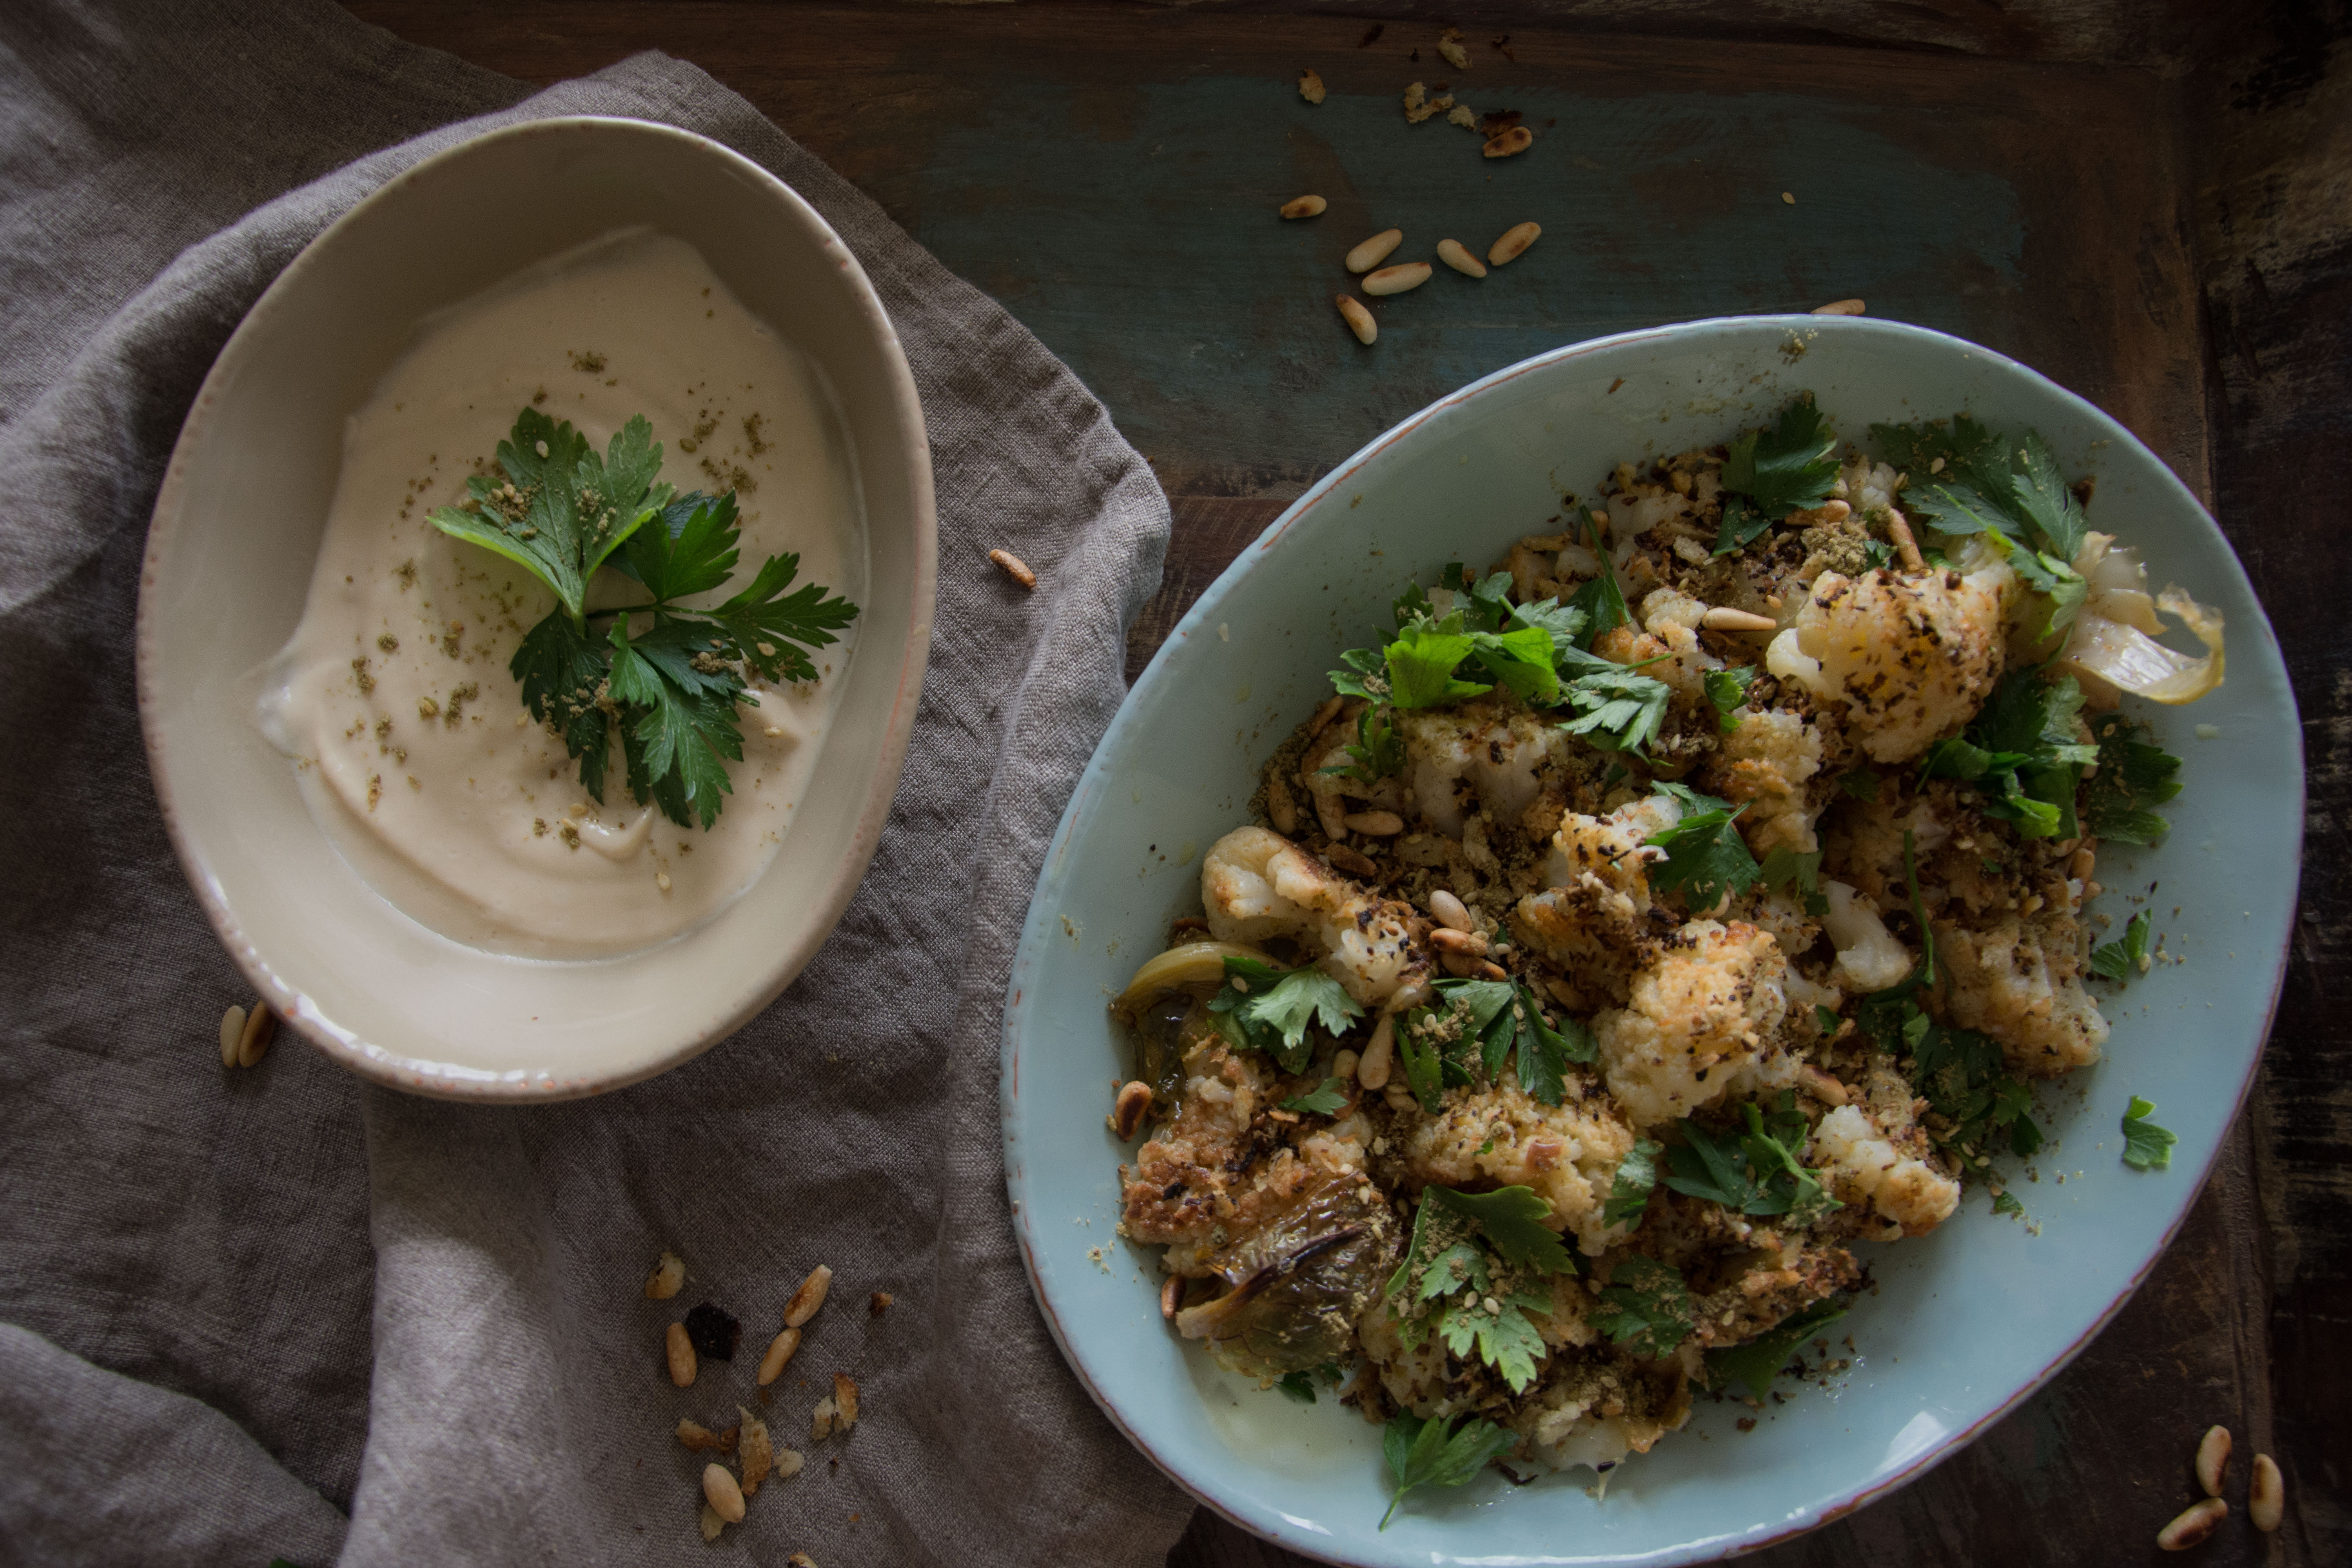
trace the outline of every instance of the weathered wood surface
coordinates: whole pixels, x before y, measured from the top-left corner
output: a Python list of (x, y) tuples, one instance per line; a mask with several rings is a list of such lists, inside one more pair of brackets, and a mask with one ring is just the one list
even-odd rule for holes
[[(2032, 363), (2124, 420), (2217, 507), (2275, 616), (2306, 709), (2314, 795), (2306, 926), (2262, 1090), (2179, 1241), (2115, 1324), (2041, 1394), (1958, 1457), (1894, 1498), (1755, 1560), (1778, 1565), (2117, 1562), (2155, 1556), (2154, 1530), (2190, 1498), (2189, 1450), (2211, 1421), (2278, 1455), (2290, 1478), (2290, 1528), (2265, 1542), (2237, 1521), (2200, 1552), (2210, 1563), (2326, 1563), (2352, 1557), (2344, 1465), (2352, 1446), (2341, 1326), (2352, 1313), (2347, 1024), (2325, 1005), (2327, 977), (2344, 973), (2340, 807), (2352, 779), (2352, 673), (2330, 630), (2347, 570), (2312, 550), (2348, 493), (2352, 73), (2326, 68), (2336, 25), (2284, 5), (2272, 18), (2210, 5), (1790, 0), (1741, 8), (1699, 0), (1527, 0), (1464, 24), (1478, 58), (1465, 76), (1435, 58), (1435, 26), (1400, 5), (1358, 5), (1346, 16), (1054, 5), (878, 12), (620, 0), (354, 0), (359, 15), (512, 76), (550, 82), (655, 47), (705, 67), (865, 189), (948, 264), (995, 295), (1086, 378), (1164, 479), (1177, 521), (1163, 587), (1130, 638), (1131, 677), (1190, 602), (1289, 499), (1388, 424), (1474, 377), (1554, 344), (1658, 321), (1866, 297), (1874, 312), (1959, 332)], [(1526, 216), (1547, 228), (1535, 250), (1479, 285), (1447, 275), (1384, 306), (1378, 346), (1360, 351), (1329, 308), (1341, 251), (1381, 226), (1482, 244)], [(1520, 109), (1539, 132), (1535, 152), (1496, 165), (1456, 127), (1402, 124), (1396, 97), (1409, 80), (1448, 81), (1477, 110)], [(1296, 1563), (1203, 1513), (1171, 1564)], [(1273, 206), (1310, 188), (1333, 205), (1313, 224), (1282, 225)], [(1288, 87), (1311, 63), (1331, 95), (1311, 110)]]

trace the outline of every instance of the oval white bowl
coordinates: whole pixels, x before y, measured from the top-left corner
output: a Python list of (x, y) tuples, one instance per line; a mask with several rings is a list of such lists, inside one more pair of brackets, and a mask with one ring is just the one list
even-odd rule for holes
[[(2230, 545), (2188, 489), (2131, 434), (2091, 405), (2003, 356), (1937, 332), (1866, 319), (1799, 316), (1690, 322), (1563, 348), (1494, 374), (1387, 431), (1299, 500), (1211, 586), (1151, 662), (1087, 767), (1049, 850), (1010, 981), (1002, 1088), (1006, 1168), (1025, 1263), (1054, 1334), (1105, 1412), (1170, 1476), (1223, 1514), (1292, 1551), (1349, 1564), (1686, 1563), (1747, 1552), (1832, 1519), (1902, 1484), (1976, 1436), (2060, 1369), (2126, 1300), (2186, 1215), (2251, 1080), (2273, 1012), (2294, 905), (2302, 814), (2301, 731), (2276, 643)], [(1836, 1387), (1793, 1386), (1749, 1434), (1734, 1428), (1743, 1406), (1701, 1399), (1689, 1428), (1614, 1471), (1602, 1501), (1580, 1470), (1512, 1489), (1491, 1472), (1457, 1491), (1416, 1491), (1387, 1531), (1380, 1432), (1328, 1401), (1306, 1410), (1220, 1372), (1160, 1320), (1156, 1249), (1119, 1240), (1118, 1164), (1132, 1153), (1105, 1129), (1113, 1078), (1129, 1076), (1132, 1054), (1105, 1008), (1180, 914), (1199, 912), (1199, 855), (1245, 817), (1262, 762), (1325, 694), (1340, 650), (1371, 642), (1405, 581), (1458, 559), (1484, 569), (1522, 534), (1556, 531), (1563, 489), (1587, 495), (1616, 462), (1723, 441), (1768, 420), (1799, 390), (1812, 390), (1842, 437), (1861, 439), (1866, 425), (1971, 414), (2004, 431), (2038, 427), (2072, 476), (2097, 475), (2091, 521), (2143, 548), (2157, 584), (2177, 581), (2229, 617), (2228, 681), (2194, 709), (2134, 708), (2184, 760), (2171, 836), (2158, 849), (2102, 848), (2099, 875), (2118, 890), (2163, 887), (2157, 924), (2189, 967), (2158, 966), (2105, 1005), (2115, 1026), (2105, 1063), (2042, 1090), (2037, 1116), (2054, 1142), (2035, 1163), (2051, 1180), (2016, 1185), (2040, 1233), (1990, 1213), (1981, 1188), (1930, 1238), (1859, 1248), (1876, 1282), (1834, 1331), (1858, 1347)], [(2118, 1120), (2129, 1095), (2145, 1095), (2180, 1138), (2168, 1172), (2123, 1167)]]
[[(137, 627), (137, 689), (149, 758), (170, 837), (209, 920), (263, 998), (329, 1056), (373, 1080), (431, 1095), (499, 1101), (561, 1099), (623, 1087), (689, 1059), (742, 1025), (792, 982), (836, 923), (869, 862), (894, 795), (919, 694), (932, 626), (936, 548), (930, 465), (918, 393), (890, 322), (864, 270), (827, 224), (782, 181), (716, 142), (667, 126), (577, 117), (495, 131), (426, 160), (368, 197), (309, 245), (249, 311), (203, 384), (161, 487), (145, 553)], [(254, 722), (257, 675), (298, 625), (341, 463), (344, 422), (404, 348), (417, 321), (548, 258), (630, 226), (646, 226), (690, 242), (740, 300), (818, 368), (834, 393), (862, 496), (869, 583), (840, 702), (793, 828), (762, 877), (709, 922), (663, 947), (590, 963), (535, 963), (478, 952), (425, 930), (365, 886), (312, 821), (289, 762)]]

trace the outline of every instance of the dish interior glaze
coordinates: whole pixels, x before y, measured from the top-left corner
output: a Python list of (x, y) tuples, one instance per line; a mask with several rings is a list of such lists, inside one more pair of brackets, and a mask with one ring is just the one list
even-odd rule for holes
[[(2126, 1300), (2186, 1215), (2251, 1080), (2274, 1005), (2297, 888), (2303, 790), (2299, 725), (2276, 642), (2227, 542), (2191, 494), (2145, 447), (2096, 408), (2003, 356), (1937, 332), (1866, 319), (1799, 316), (1691, 322), (1567, 347), (1495, 374), (1387, 432), (1305, 495), (1212, 586), (1163, 646), (1096, 752), (1049, 849), (1009, 986), (1002, 1092), (1008, 1180), (1032, 1284), (1063, 1350), (1106, 1412), (1164, 1471), (1220, 1512), (1289, 1550), (1342, 1563), (1685, 1563), (1759, 1548), (1867, 1503), (1954, 1451), (2062, 1368)], [(1513, 1489), (1492, 1471), (1457, 1491), (1416, 1490), (1382, 1533), (1387, 1481), (1377, 1429), (1328, 1399), (1309, 1409), (1220, 1371), (1160, 1321), (1156, 1252), (1118, 1237), (1120, 1146), (1105, 1125), (1113, 1079), (1130, 1074), (1131, 1048), (1106, 1006), (1179, 914), (1198, 912), (1201, 853), (1246, 816), (1259, 766), (1322, 695), (1338, 654), (1382, 627), (1402, 583), (1458, 558), (1481, 567), (1562, 512), (1562, 490), (1589, 497), (1614, 464), (1724, 441), (1769, 419), (1797, 392), (1811, 391), (1843, 440), (1872, 424), (1971, 415), (2002, 430), (2040, 429), (2069, 474), (2097, 477), (2090, 522), (2142, 549), (2155, 586), (2176, 582), (2229, 619), (2227, 682), (2191, 709), (2132, 704), (2183, 763), (2169, 837), (2156, 849), (2103, 847), (2100, 879), (2119, 891), (2146, 893), (2179, 965), (2160, 965), (2102, 1005), (2114, 1026), (2104, 1061), (2040, 1090), (2041, 1181), (2014, 1180), (2031, 1225), (1994, 1215), (1981, 1188), (1926, 1242), (1854, 1247), (1875, 1281), (1831, 1335), (1854, 1341), (1851, 1369), (1758, 1411), (1701, 1396), (1687, 1429), (1613, 1471), (1602, 1499), (1583, 1469)], [(2119, 1119), (2134, 1094), (2180, 1136), (2168, 1171), (2124, 1167)]]

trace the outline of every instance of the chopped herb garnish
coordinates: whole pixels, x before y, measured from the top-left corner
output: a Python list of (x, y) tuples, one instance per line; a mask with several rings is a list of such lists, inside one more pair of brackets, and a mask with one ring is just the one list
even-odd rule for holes
[(1381, 705), (1365, 710), (1359, 721), (1360, 743), (1349, 743), (1343, 748), (1351, 762), (1322, 768), (1319, 773), (1352, 777), (1367, 784), (1402, 773), (1406, 757), (1402, 736), (1394, 725), (1392, 710)]
[(1561, 694), (1581, 715), (1563, 727), (1605, 751), (1637, 752), (1658, 733), (1667, 711), (1671, 690), (1664, 682), (1625, 670), (1601, 670), (1582, 675), (1568, 682)]
[(1985, 815), (2011, 822), (2019, 835), (2028, 837), (2077, 837), (2074, 803), (2083, 768), (2099, 758), (2098, 747), (2076, 739), (2076, 720), (2084, 700), (2079, 686), (2070, 675), (2047, 679), (2040, 667), (2017, 669), (2003, 678), (1963, 736), (1937, 741), (1921, 756), (1921, 777), (1943, 776), (1972, 784), (1984, 797)]
[(1614, 1225), (1629, 1220), (1638, 1221), (1644, 1214), (1656, 1181), (1656, 1159), (1663, 1146), (1646, 1138), (1636, 1137), (1633, 1145), (1619, 1162), (1603, 1211), (1604, 1224)]
[(2144, 908), (2128, 921), (2123, 939), (2096, 947), (2090, 956), (2089, 966), (2094, 973), (2109, 980), (2124, 982), (2149, 966), (2148, 942), (2153, 912)]
[(2126, 1143), (2121, 1157), (2126, 1165), (2142, 1170), (2168, 1168), (2177, 1134), (2147, 1120), (2155, 1110), (2153, 1103), (2137, 1096), (2130, 1098), (2120, 1125)]
[(1525, 1185), (1486, 1194), (1465, 1194), (1433, 1185), (1425, 1187), (1405, 1259), (1385, 1286), (1401, 1339), (1410, 1349), (1435, 1331), (1454, 1356), (1480, 1361), (1494, 1368), (1516, 1393), (1531, 1386), (1547, 1346), (1528, 1311), (1549, 1315), (1553, 1302), (1548, 1289), (1537, 1288), (1541, 1276), (1574, 1272), (1574, 1261), (1556, 1235), (1540, 1222), (1553, 1212), (1549, 1204)]
[(1729, 809), (1727, 803), (1677, 784), (1661, 784), (1658, 788), (1684, 802), (1687, 813), (1675, 824), (1646, 837), (1645, 846), (1664, 849), (1665, 858), (1648, 867), (1647, 877), (1653, 887), (1681, 891), (1685, 904), (1694, 910), (1712, 909), (1724, 896), (1744, 893), (1760, 879), (1763, 873), (1736, 826), (1737, 819), (1747, 808)]
[(1678, 1123), (1684, 1142), (1667, 1151), (1671, 1173), (1664, 1179), (1671, 1189), (1753, 1215), (1787, 1215), (1791, 1224), (1804, 1226), (1843, 1205), (1828, 1195), (1816, 1173), (1803, 1165), (1798, 1156), (1811, 1133), (1805, 1116), (1795, 1109), (1793, 1090), (1788, 1090), (1769, 1118), (1752, 1101), (1740, 1107), (1748, 1130), (1744, 1136), (1713, 1135), (1702, 1124), (1686, 1119)]
[(1695, 1310), (1680, 1272), (1669, 1264), (1640, 1254), (1625, 1258), (1615, 1265), (1610, 1283), (1599, 1292), (1604, 1309), (1589, 1315), (1592, 1325), (1634, 1353), (1653, 1359), (1662, 1358), (1690, 1334), (1695, 1323)]
[(1879, 789), (1879, 775), (1869, 767), (1857, 767), (1840, 775), (1837, 782), (1842, 792), (1851, 797), (1867, 804), (1876, 801)]
[(2109, 712), (2092, 720), (2091, 728), (2097, 752), (2097, 768), (2082, 791), (2083, 831), (2110, 842), (2154, 846), (2168, 832), (2168, 821), (2148, 808), (2171, 799), (2180, 792), (2180, 759), (2137, 738), (2141, 728), (2121, 713)]
[(1906, 507), (1943, 533), (1958, 535), (1989, 531), (2019, 541), (2030, 536), (2041, 549), (2068, 563), (2080, 552), (2087, 530), (2082, 507), (2065, 483), (2053, 453), (2038, 433), (2030, 431), (2012, 444), (1964, 415), (1954, 417), (1948, 431), (1932, 426), (1871, 426), (1872, 436), (1888, 462), (1907, 472)]
[(1274, 1058), (1287, 1072), (1303, 1072), (1314, 1052), (1306, 1034), (1309, 1021), (1318, 1018), (1333, 1036), (1343, 1032), (1351, 1019), (1361, 1016), (1362, 1009), (1332, 975), (1313, 967), (1283, 972), (1256, 960), (1228, 956), (1224, 961), (1226, 984), (1208, 1005), (1213, 1024), (1235, 1048), (1260, 1050)]
[(1419, 1486), (1458, 1487), (1468, 1483), (1490, 1462), (1510, 1453), (1518, 1441), (1512, 1431), (1477, 1417), (1465, 1417), (1458, 1427), (1444, 1418), (1423, 1419), (1402, 1411), (1389, 1422), (1383, 1438), (1384, 1458), (1397, 1483), (1380, 1528), (1385, 1530), (1406, 1493)]
[(1992, 1200), (1992, 1211), (1996, 1214), (2012, 1217), (2023, 1217), (2026, 1212), (2021, 1201), (2010, 1191), (2003, 1189), (1994, 1194)]
[[(468, 504), (436, 510), (428, 520), (445, 533), (490, 550), (524, 568), (556, 595), (557, 607), (525, 634), (509, 664), (530, 713), (562, 737), (586, 793), (602, 801), (613, 738), (621, 741), (628, 792), (681, 826), (711, 826), (732, 788), (723, 763), (742, 758), (738, 710), (748, 695), (748, 671), (775, 681), (814, 681), (820, 673), (805, 650), (829, 646), (859, 612), (855, 605), (814, 584), (786, 595), (799, 569), (797, 553), (770, 557), (748, 586), (713, 609), (682, 609), (679, 600), (720, 587), (733, 575), (740, 537), (734, 495), (673, 497), (672, 486), (656, 481), (663, 453), (642, 416), (628, 421), (601, 458), (576, 429), (526, 406), (496, 450), (504, 476), (470, 477)], [(591, 611), (584, 601), (597, 572), (607, 565), (639, 583), (651, 597), (626, 606)], [(652, 626), (633, 638), (629, 620), (649, 613)], [(607, 616), (613, 624), (600, 637), (589, 623)]]
[(1720, 474), (1726, 489), (1749, 497), (1764, 518), (1777, 521), (1797, 510), (1814, 508), (1828, 498), (1837, 479), (1838, 465), (1830, 454), (1836, 439), (1809, 395), (1790, 403), (1773, 428), (1746, 435), (1731, 444)]
[(1712, 553), (1717, 558), (1737, 552), (1764, 534), (1775, 520), (1738, 496), (1729, 496), (1724, 500), (1718, 537)]
[(1845, 1305), (1838, 1300), (1822, 1300), (1806, 1307), (1773, 1329), (1743, 1344), (1707, 1351), (1706, 1360), (1709, 1385), (1721, 1391), (1736, 1384), (1746, 1386), (1751, 1395), (1760, 1398), (1769, 1392), (1770, 1384), (1802, 1343), (1847, 1314)]
[(1315, 1090), (1279, 1102), (1282, 1109), (1299, 1113), (1330, 1116), (1342, 1108), (1349, 1098), (1346, 1087), (1347, 1080), (1334, 1076), (1324, 1079)]
[(1726, 734), (1738, 729), (1749, 689), (1759, 672), (1756, 666), (1734, 666), (1724, 669), (1706, 671), (1703, 677), (1704, 690), (1717, 716), (1718, 730)]

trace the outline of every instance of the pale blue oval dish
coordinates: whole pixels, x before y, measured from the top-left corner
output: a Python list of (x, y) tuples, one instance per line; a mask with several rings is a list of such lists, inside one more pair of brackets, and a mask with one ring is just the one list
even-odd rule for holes
[[(2004, 356), (1940, 333), (1880, 321), (1806, 317), (1699, 321), (1565, 347), (1489, 375), (1381, 435), (1299, 500), (1207, 590), (1142, 676), (1087, 766), (1050, 847), (1011, 973), (1001, 1093), (1007, 1176), (1024, 1255), (1042, 1310), (1070, 1363), (1113, 1422), (1171, 1478), (1224, 1516), (1294, 1552), (1350, 1564), (1684, 1563), (1750, 1551), (1841, 1516), (1900, 1486), (1973, 1438), (2061, 1369), (2126, 1301), (2182, 1221), (2248, 1089), (2273, 1013), (2297, 892), (2304, 775), (2295, 706), (2273, 635), (2228, 542), (2193, 496), (2143, 444), (2093, 405)], [(2016, 1183), (2032, 1226), (1991, 1214), (1981, 1189), (1932, 1238), (1862, 1249), (1878, 1285), (1839, 1327), (1857, 1346), (1852, 1370), (1764, 1410), (1753, 1433), (1734, 1430), (1744, 1406), (1701, 1398), (1688, 1428), (1612, 1472), (1603, 1498), (1580, 1470), (1515, 1489), (1492, 1472), (1457, 1491), (1417, 1491), (1382, 1533), (1387, 1483), (1377, 1430), (1328, 1399), (1309, 1409), (1223, 1373), (1160, 1321), (1156, 1252), (1118, 1237), (1119, 1144), (1105, 1117), (1131, 1052), (1105, 1007), (1179, 913), (1198, 912), (1200, 853), (1244, 819), (1262, 761), (1324, 694), (1338, 654), (1380, 629), (1404, 579), (1454, 560), (1490, 563), (1521, 534), (1552, 531), (1564, 489), (1589, 498), (1615, 462), (1722, 441), (1769, 419), (1797, 391), (1811, 391), (1843, 438), (1863, 438), (1868, 424), (1970, 414), (2001, 430), (2041, 430), (2072, 477), (2097, 476), (2090, 521), (2143, 550), (2155, 585), (2177, 583), (2228, 616), (2227, 682), (2191, 709), (2141, 708), (2184, 764), (2169, 837), (2155, 850), (2103, 849), (2107, 910), (2156, 884), (2157, 930), (2185, 965), (2161, 964), (2103, 1005), (2115, 1025), (2105, 1062), (2041, 1093), (2041, 1181)], [(2180, 1138), (2168, 1170), (2143, 1173), (2121, 1164), (2120, 1116), (2136, 1094)]]

